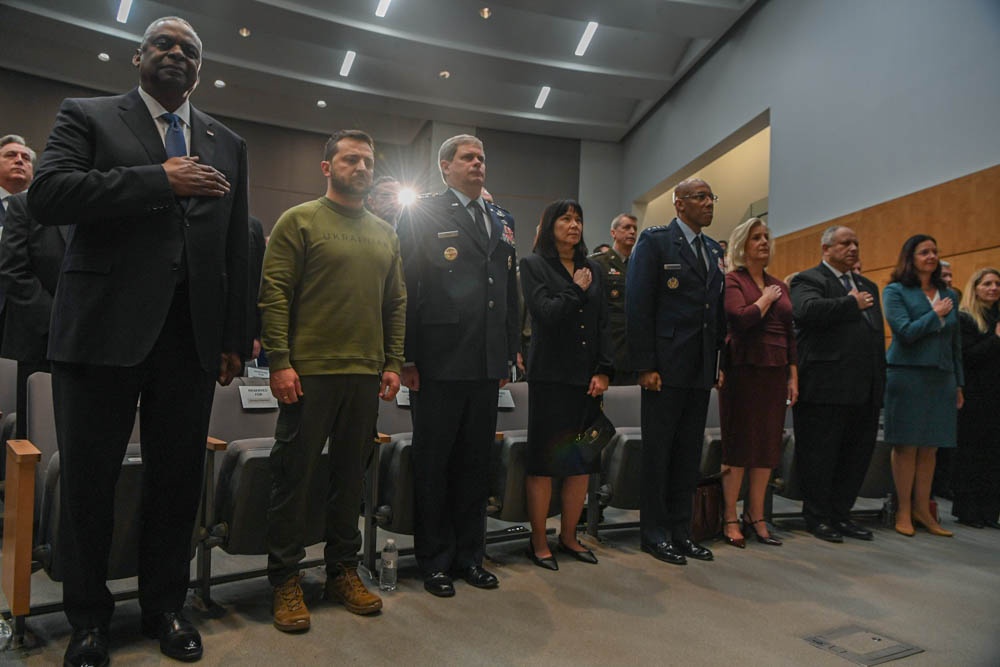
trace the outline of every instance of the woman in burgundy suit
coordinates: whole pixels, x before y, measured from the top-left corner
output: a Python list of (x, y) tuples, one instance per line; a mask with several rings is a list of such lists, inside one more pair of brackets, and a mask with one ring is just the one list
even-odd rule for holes
[[(786, 409), (797, 400), (798, 388), (795, 339), (792, 321), (792, 306), (785, 283), (767, 274), (765, 270), (772, 254), (768, 226), (758, 218), (752, 218), (735, 228), (729, 242), (729, 268), (725, 284), (725, 310), (729, 327), (726, 349), (724, 382), (720, 391), (725, 515), (724, 537), (728, 544), (745, 548), (744, 534), (753, 533), (759, 543), (780, 546), (782, 542), (770, 534), (763, 517), (765, 492), (772, 470), (780, 464), (782, 438)], [(736, 507), (745, 469), (749, 469), (749, 489), (740, 526)]]

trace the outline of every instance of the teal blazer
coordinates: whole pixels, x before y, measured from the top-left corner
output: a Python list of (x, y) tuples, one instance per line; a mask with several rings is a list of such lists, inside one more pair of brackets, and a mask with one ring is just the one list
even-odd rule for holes
[(883, 293), (883, 305), (886, 318), (893, 335), (891, 344), (887, 353), (887, 361), (890, 366), (910, 366), (931, 367), (954, 372), (957, 384), (960, 388), (964, 384), (957, 294), (947, 289), (941, 291), (941, 298), (950, 297), (956, 305), (944, 319), (944, 325), (933, 310), (927, 298), (919, 287), (906, 287), (897, 282), (888, 284)]

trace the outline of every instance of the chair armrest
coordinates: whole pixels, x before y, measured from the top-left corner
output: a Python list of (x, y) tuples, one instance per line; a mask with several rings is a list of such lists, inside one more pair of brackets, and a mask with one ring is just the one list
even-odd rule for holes
[(391, 440), (391, 436), (381, 432), (378, 432), (376, 437), (374, 438), (374, 442), (378, 444), (388, 444)]
[(30, 582), (32, 557), (36, 470), (41, 458), (41, 452), (29, 440), (8, 440), (7, 445), (7, 458), (3, 528), (2, 572), (0, 576), (3, 592), (6, 596), (12, 616), (26, 616), (30, 610)]
[(210, 451), (226, 451), (228, 444), (227, 442), (210, 436), (207, 437), (206, 448)]

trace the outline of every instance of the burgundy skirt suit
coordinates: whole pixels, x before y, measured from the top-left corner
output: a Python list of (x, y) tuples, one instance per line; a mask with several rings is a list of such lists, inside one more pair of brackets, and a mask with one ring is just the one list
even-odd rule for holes
[(719, 397), (722, 443), (722, 463), (727, 466), (757, 468), (774, 468), (780, 465), (782, 456), (781, 445), (787, 406), (789, 366), (796, 364), (796, 346), (789, 289), (785, 283), (765, 273), (765, 286), (776, 285), (782, 289), (781, 297), (773, 303), (763, 317), (755, 303), (763, 293), (745, 269), (740, 268), (726, 275), (724, 304), (728, 327), (724, 360), (725, 378)]

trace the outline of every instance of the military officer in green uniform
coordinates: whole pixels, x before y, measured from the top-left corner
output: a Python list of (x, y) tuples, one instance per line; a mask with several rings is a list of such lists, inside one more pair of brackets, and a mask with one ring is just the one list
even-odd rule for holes
[(637, 383), (637, 375), (628, 365), (628, 353), (626, 339), (626, 326), (625, 303), (626, 277), (628, 262), (637, 237), (637, 217), (622, 212), (612, 220), (610, 231), (613, 242), (612, 247), (605, 251), (591, 256), (602, 268), (605, 274), (604, 287), (610, 318), (611, 334), (614, 351), (615, 372), (612, 385), (631, 385)]

